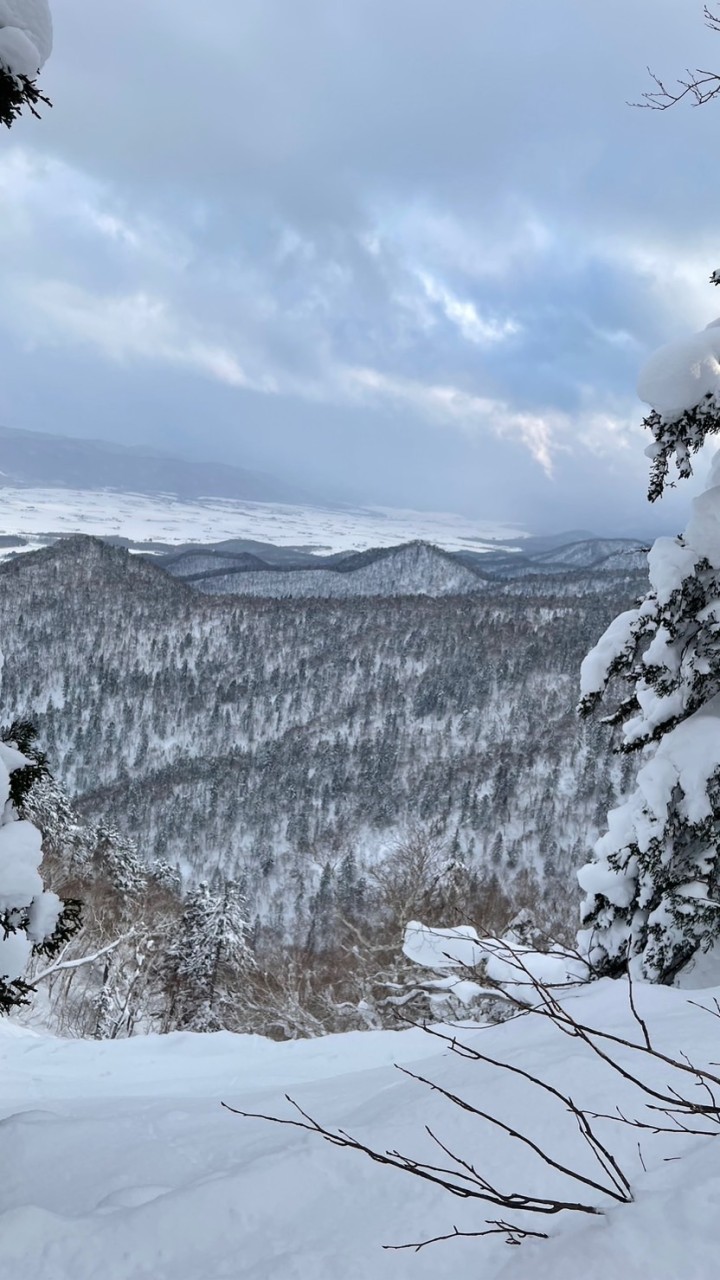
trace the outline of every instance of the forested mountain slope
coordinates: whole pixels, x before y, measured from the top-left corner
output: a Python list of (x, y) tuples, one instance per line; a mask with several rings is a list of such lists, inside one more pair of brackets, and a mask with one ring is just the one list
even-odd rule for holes
[(575, 581), (601, 573), (628, 575), (647, 572), (647, 550), (636, 539), (590, 539), (559, 546), (525, 551), (520, 543), (515, 550), (449, 551), (420, 540), (389, 547), (376, 547), (361, 552), (320, 555), (256, 544), (235, 547), (227, 542), (157, 555), (155, 547), (150, 553), (171, 574), (191, 581), (197, 589), (213, 594), (239, 594), (272, 597), (327, 597), (424, 594), (437, 596), (482, 591), (488, 583), (539, 576), (573, 575)]
[[(442, 550), (422, 542), (414, 542), (402, 546), (362, 553), (339, 559), (335, 566), (314, 568), (308, 565), (283, 571), (273, 567), (257, 567), (246, 562), (229, 570), (215, 566), (210, 570), (197, 568), (196, 574), (184, 576), (201, 590), (219, 594), (236, 593), (276, 598), (301, 597), (341, 598), (351, 596), (427, 595), (432, 596), (471, 593), (484, 589), (486, 583), (476, 572)], [(199, 558), (189, 555), (176, 569)]]
[(91, 539), (74, 539), (0, 566), (0, 624), (4, 638), (3, 719), (23, 713), (34, 718), (58, 776), (78, 795), (87, 814), (110, 817), (137, 839), (146, 857), (164, 856), (196, 876), (218, 867), (241, 874), (255, 910), (278, 921), (325, 879), (381, 853), (411, 822), (438, 830), (451, 849), (509, 880), (525, 868), (551, 879), (567, 878), (632, 766), (613, 756), (605, 729), (576, 720), (577, 673), (582, 656), (608, 623), (641, 590), (641, 576), (583, 578), (582, 590), (549, 578), (489, 588), (477, 596), (290, 601), (202, 595), (148, 563)]

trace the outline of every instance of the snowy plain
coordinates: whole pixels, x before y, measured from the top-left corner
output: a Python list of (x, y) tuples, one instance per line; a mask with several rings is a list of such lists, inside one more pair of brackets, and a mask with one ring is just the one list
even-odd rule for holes
[[(297, 506), (207, 498), (194, 501), (180, 500), (170, 495), (146, 495), (105, 490), (39, 489), (0, 487), (0, 535), (30, 538), (29, 550), (42, 543), (42, 535), (82, 533), (97, 536), (120, 536), (139, 543), (154, 541), (171, 545), (215, 542), (236, 538), (251, 539), (280, 546), (297, 546), (323, 553), (391, 546), (421, 538), (447, 550), (471, 549), (476, 551), (504, 549), (504, 543), (526, 536), (523, 530), (510, 526), (477, 521), (453, 514), (376, 507), (362, 508)], [(2, 549), (5, 556), (14, 550), (10, 547)]]
[[(645, 1134), (603, 1121), (599, 1128), (632, 1183), (635, 1203), (619, 1206), (545, 1168), (526, 1148), (462, 1112), (393, 1068), (397, 1062), (460, 1093), (529, 1134), (560, 1161), (594, 1171), (572, 1116), (533, 1086), (495, 1067), (461, 1060), (422, 1030), (358, 1033), (280, 1044), (253, 1037), (180, 1033), (110, 1042), (62, 1041), (5, 1020), (0, 1023), (0, 1125), (6, 1157), (0, 1203), (0, 1278), (10, 1280), (20, 1274), (39, 1280), (397, 1280), (440, 1280), (462, 1274), (497, 1280), (601, 1280), (617, 1274), (629, 1280), (709, 1280), (717, 1274), (720, 1174), (714, 1138)], [(436, 1244), (419, 1252), (384, 1252), (381, 1245), (419, 1241), (439, 1232), (477, 1229), (498, 1210), (459, 1201), (405, 1174), (374, 1165), (359, 1154), (341, 1151), (305, 1133), (233, 1115), (221, 1108), (221, 1100), (249, 1111), (290, 1115), (286, 1092), (317, 1118), (379, 1147), (438, 1157), (423, 1127), (427, 1125), (506, 1188), (542, 1194), (571, 1193), (607, 1210), (599, 1217), (565, 1214), (539, 1222), (552, 1238), (509, 1247), (499, 1238)], [(631, 1115), (642, 1115), (642, 1098), (585, 1048), (533, 1013), (501, 1025), (462, 1031), (467, 1042), (572, 1092), (577, 1104), (604, 1112), (620, 1105)], [(718, 1020), (689, 1003), (689, 992), (645, 986), (635, 996), (659, 1047), (705, 1064), (717, 1058)], [(564, 996), (585, 1023), (636, 1035), (624, 983), (605, 980)], [(668, 1085), (669, 1068), (644, 1072), (658, 1086)], [(637, 1056), (624, 1049), (619, 1060), (638, 1068)]]

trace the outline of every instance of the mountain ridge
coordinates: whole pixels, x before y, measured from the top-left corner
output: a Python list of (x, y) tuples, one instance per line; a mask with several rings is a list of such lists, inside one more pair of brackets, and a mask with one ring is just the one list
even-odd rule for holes
[(195, 461), (146, 447), (0, 426), (0, 482), (6, 486), (28, 488), (43, 487), (88, 490), (105, 489), (120, 492), (147, 494), (167, 493), (186, 499), (210, 497), (263, 502), (293, 503), (310, 501), (307, 491), (260, 471), (246, 469), (224, 462)]

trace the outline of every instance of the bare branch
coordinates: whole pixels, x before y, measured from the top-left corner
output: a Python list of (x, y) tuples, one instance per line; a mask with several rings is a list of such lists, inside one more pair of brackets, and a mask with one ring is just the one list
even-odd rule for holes
[(641, 1028), (644, 1038), (646, 1047), (651, 1053), (653, 1049), (647, 1024), (638, 1011), (635, 1003), (632, 977), (629, 967), (627, 972), (628, 986), (628, 994), (630, 1009), (635, 1020)]
[[(440, 1086), (429, 1081), (400, 1066), (400, 1071), (436, 1091), (465, 1110), (504, 1130), (509, 1136), (517, 1138), (533, 1149), (546, 1163), (573, 1178), (625, 1202), (631, 1198), (629, 1182), (614, 1164), (612, 1158), (586, 1124), (581, 1126), (581, 1133), (593, 1151), (595, 1157), (614, 1182), (615, 1178), (606, 1165), (607, 1160), (624, 1189), (624, 1194), (619, 1194), (620, 1187), (614, 1192), (591, 1179), (586, 1178), (555, 1162), (525, 1136), (514, 1131), (502, 1122), (449, 1093)], [(571, 1098), (540, 1078), (519, 1067), (493, 1058), (476, 1050), (470, 1050), (465, 1056), (520, 1077), (556, 1099), (579, 1120), (586, 1117), (575, 1105)], [(458, 1041), (428, 1026), (425, 1031), (449, 1043), (454, 1052)]]
[(486, 1229), (477, 1231), (461, 1231), (456, 1227), (449, 1233), (431, 1238), (420, 1242), (397, 1245), (384, 1245), (383, 1249), (387, 1251), (396, 1251), (411, 1250), (417, 1253), (429, 1245), (456, 1239), (473, 1239), (492, 1235), (501, 1234), (506, 1237), (506, 1244), (519, 1246), (525, 1238), (549, 1239), (546, 1233), (519, 1227), (503, 1221), (488, 1221)]
[[(704, 105), (720, 95), (720, 72), (714, 72), (701, 69), (686, 69), (684, 78), (678, 77), (674, 86), (668, 87), (666, 83), (648, 67), (648, 73), (655, 87), (642, 93), (642, 101), (629, 104), (636, 107), (660, 111), (664, 111), (687, 99), (695, 107)], [(704, 5), (704, 24), (715, 33), (720, 33), (720, 13), (713, 12), (709, 5)]]
[[(608, 1120), (642, 1132), (707, 1137), (720, 1136), (720, 1106), (714, 1088), (720, 1088), (720, 1079), (704, 1068), (696, 1066), (684, 1052), (672, 1057), (654, 1046), (649, 1027), (636, 1002), (632, 981), (628, 981), (629, 1008), (642, 1037), (637, 1040), (584, 1024), (575, 1016), (572, 1006), (561, 1004), (554, 991), (534, 976), (521, 950), (509, 956), (512, 967), (533, 994), (533, 999), (505, 992), (509, 1001), (523, 1014), (547, 1018), (559, 1031), (582, 1042), (603, 1064), (642, 1095), (645, 1117), (633, 1117), (616, 1107), (614, 1114), (595, 1113), (579, 1107), (571, 1096), (522, 1067), (496, 1058), (441, 1028), (415, 1023), (466, 1061), (481, 1063), (518, 1078), (556, 1101), (573, 1119), (598, 1168), (594, 1177), (558, 1160), (528, 1134), (457, 1093), (405, 1066), (396, 1069), (454, 1106), (520, 1144), (546, 1166), (576, 1186), (626, 1205), (634, 1200), (631, 1185), (617, 1159), (593, 1127), (593, 1120)], [(317, 1135), (329, 1144), (360, 1152), (377, 1163), (409, 1173), (459, 1198), (494, 1205), (509, 1216), (486, 1221), (483, 1229), (462, 1231), (458, 1228), (423, 1241), (385, 1248), (418, 1250), (438, 1241), (504, 1234), (508, 1244), (519, 1245), (526, 1237), (547, 1238), (544, 1232), (516, 1226), (510, 1220), (510, 1214), (555, 1215), (568, 1212), (602, 1216), (604, 1210), (595, 1203), (505, 1190), (495, 1185), (472, 1159), (456, 1151), (427, 1125), (424, 1131), (447, 1161), (437, 1164), (405, 1155), (396, 1150), (377, 1150), (342, 1130), (327, 1129), (286, 1095), (299, 1120), (248, 1112), (223, 1104), (233, 1114), (291, 1127)], [(660, 1089), (646, 1078), (640, 1067), (626, 1067), (612, 1056), (615, 1048), (637, 1056), (640, 1062), (668, 1068), (677, 1082), (692, 1080), (701, 1100), (697, 1101), (670, 1082)], [(641, 1143), (637, 1143), (638, 1161), (644, 1172), (648, 1171)], [(720, 1003), (704, 1011), (720, 1017)], [(515, 975), (509, 980), (512, 990), (519, 984)]]
[(361, 1152), (376, 1163), (402, 1170), (437, 1186), (459, 1198), (477, 1200), (517, 1212), (522, 1211), (547, 1216), (569, 1211), (602, 1217), (602, 1211), (594, 1205), (554, 1198), (537, 1197), (526, 1193), (503, 1194), (474, 1170), (466, 1173), (459, 1169), (454, 1170), (432, 1165), (401, 1154), (396, 1151), (378, 1151), (343, 1131), (328, 1130), (304, 1112), (294, 1100), (286, 1094), (286, 1099), (302, 1118), (300, 1121), (257, 1113), (249, 1113), (222, 1103), (226, 1110), (243, 1118), (258, 1119), (315, 1134), (332, 1145)]

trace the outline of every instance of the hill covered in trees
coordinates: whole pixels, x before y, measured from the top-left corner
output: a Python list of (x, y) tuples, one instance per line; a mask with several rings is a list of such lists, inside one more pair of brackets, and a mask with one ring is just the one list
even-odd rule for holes
[(111, 821), (137, 842), (142, 858), (176, 863), (191, 882), (218, 872), (240, 880), (253, 915), (280, 932), (309, 911), (322, 883), (328, 901), (344, 875), (347, 893), (406, 831), (422, 826), (457, 859), (509, 884), (531, 880), (541, 894), (567, 904), (568, 885), (594, 831), (627, 782), (625, 762), (613, 756), (606, 729), (576, 720), (577, 672), (582, 656), (615, 614), (642, 591), (642, 574), (584, 576), (581, 582), (549, 576), (491, 586), (474, 596), (289, 601), (203, 595), (143, 560), (90, 539), (76, 538), (0, 567), (0, 619), (6, 639), (2, 714), (32, 717), (56, 772), (88, 819)]

